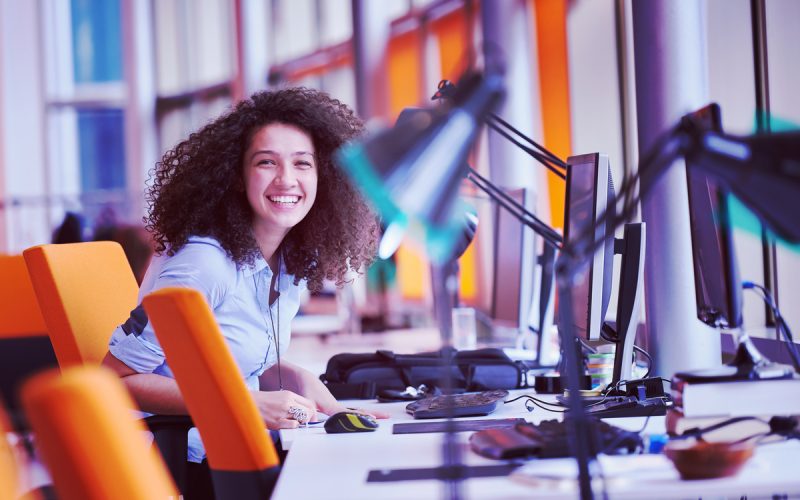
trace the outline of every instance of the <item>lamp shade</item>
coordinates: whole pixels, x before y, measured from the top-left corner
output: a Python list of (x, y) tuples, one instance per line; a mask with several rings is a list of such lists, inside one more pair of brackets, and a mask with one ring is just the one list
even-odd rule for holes
[(345, 146), (337, 152), (337, 160), (379, 212), (389, 228), (409, 228), (411, 234), (422, 240), (431, 259), (439, 263), (450, 259), (463, 227), (458, 215), (465, 210), (457, 208), (458, 192), (461, 181), (465, 176), (469, 151), (487, 114), (500, 102), (504, 94), (502, 79), (499, 75), (485, 75), (472, 74), (464, 78), (451, 105), (441, 106), (426, 113), (414, 113), (406, 118), (401, 116), (395, 126), (362, 141)]

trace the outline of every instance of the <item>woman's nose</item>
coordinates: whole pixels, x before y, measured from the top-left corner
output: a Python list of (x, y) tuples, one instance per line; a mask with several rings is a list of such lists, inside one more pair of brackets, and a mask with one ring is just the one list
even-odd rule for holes
[(280, 185), (288, 185), (290, 186), (295, 184), (296, 180), (295, 172), (291, 166), (284, 166), (279, 166), (274, 182)]

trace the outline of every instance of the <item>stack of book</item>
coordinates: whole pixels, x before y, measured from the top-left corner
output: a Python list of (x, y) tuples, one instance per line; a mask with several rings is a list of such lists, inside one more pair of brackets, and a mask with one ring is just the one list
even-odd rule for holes
[(736, 379), (708, 381), (694, 378), (689, 375), (678, 374), (673, 378), (672, 387), (674, 407), (668, 410), (666, 418), (667, 431), (674, 435), (681, 435), (692, 429), (704, 429), (736, 417), (758, 417), (753, 419), (743, 420), (708, 433), (703, 438), (710, 441), (730, 441), (766, 433), (769, 429), (768, 421), (773, 416), (793, 416), (800, 415), (800, 378), (791, 378), (756, 380), (746, 380)]

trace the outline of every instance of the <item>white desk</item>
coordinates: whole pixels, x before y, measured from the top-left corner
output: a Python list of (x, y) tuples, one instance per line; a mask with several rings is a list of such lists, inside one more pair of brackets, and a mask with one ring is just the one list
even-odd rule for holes
[[(392, 423), (413, 421), (404, 411), (405, 403), (379, 404), (381, 409), (391, 414), (392, 419), (380, 421), (381, 425), (376, 432), (328, 435), (320, 426), (281, 432), (282, 441), (290, 450), (273, 496), (276, 500), (319, 499), (380, 499), (443, 498), (443, 483), (434, 480), (376, 483), (366, 483), (369, 470), (433, 467), (441, 465), (442, 433), (392, 435)], [(605, 486), (611, 498), (685, 498), (711, 495), (715, 497), (770, 496), (774, 493), (800, 494), (800, 442), (785, 443), (763, 446), (757, 449), (756, 455), (735, 478), (699, 481), (681, 481), (665, 457), (646, 456), (645, 460), (663, 460), (663, 464), (639, 472), (634, 479), (628, 475), (608, 479)], [(471, 499), (526, 498), (575, 498), (574, 481), (539, 480), (535, 486), (518, 478), (496, 477), (465, 480), (462, 484), (464, 497)], [(533, 422), (554, 418), (555, 414), (538, 409), (529, 414), (521, 400), (501, 407), (487, 418), (504, 418), (521, 417)], [(503, 463), (483, 458), (468, 449), (469, 431), (457, 435), (466, 465), (489, 465)], [(640, 430), (644, 418), (610, 419), (613, 424), (633, 430)], [(663, 417), (652, 417), (648, 423), (647, 432), (664, 432)], [(621, 462), (613, 465), (628, 468), (636, 457), (610, 457)], [(359, 401), (350, 404), (368, 408), (379, 403)]]

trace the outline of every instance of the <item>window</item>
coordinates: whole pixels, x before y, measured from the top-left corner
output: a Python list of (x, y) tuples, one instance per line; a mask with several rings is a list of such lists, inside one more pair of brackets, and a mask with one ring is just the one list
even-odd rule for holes
[(356, 102), (352, 47), (352, 13), (350, 0), (272, 0), (271, 23), (273, 29), (270, 35), (271, 59), (270, 84), (277, 85), (305, 86), (325, 91), (355, 109)]
[(153, 2), (156, 59), (157, 115), (159, 142), (159, 153), (165, 152), (205, 123), (223, 112), (232, 103), (234, 82), (237, 77), (236, 61), (234, 4), (233, 0), (159, 0)]
[(47, 115), (49, 124), (47, 138), (52, 154), (48, 155), (49, 196), (44, 197), (49, 208), (51, 226), (58, 225), (66, 210), (83, 212), (90, 224), (102, 213), (113, 213), (122, 217), (129, 212), (131, 205), (127, 191), (126, 130), (126, 84), (123, 52), (121, 0), (73, 0), (66, 2), (47, 0), (44, 4), (45, 30)]

